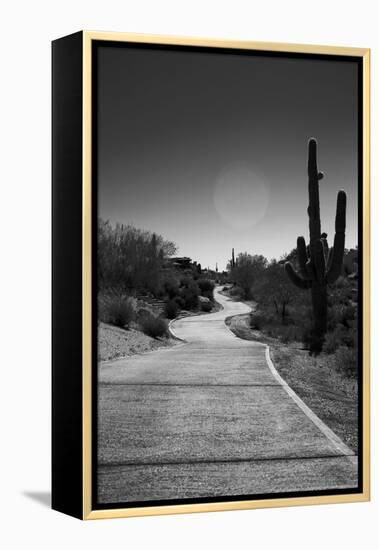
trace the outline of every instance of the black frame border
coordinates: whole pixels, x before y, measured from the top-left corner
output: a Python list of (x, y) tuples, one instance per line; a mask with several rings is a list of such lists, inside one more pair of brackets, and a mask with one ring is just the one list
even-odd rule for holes
[[(275, 500), (291, 498), (356, 494), (363, 494), (363, 450), (364, 446), (363, 413), (363, 298), (364, 265), (363, 260), (363, 102), (363, 57), (357, 56), (310, 53), (298, 53), (248, 49), (237, 49), (225, 47), (174, 45), (170, 44), (138, 43), (125, 41), (101, 40), (94, 39), (92, 43), (92, 155), (91, 159), (92, 173), (92, 334), (92, 439), (92, 510), (125, 509), (210, 503), (224, 503), (240, 501)], [(359, 430), (358, 459), (358, 487), (323, 491), (291, 492), (245, 495), (183, 499), (158, 500), (104, 504), (97, 501), (97, 388), (98, 381), (97, 374), (98, 365), (97, 358), (97, 226), (98, 213), (97, 192), (97, 176), (98, 172), (97, 159), (97, 84), (98, 80), (97, 61), (97, 52), (99, 47), (105, 47), (199, 52), (219, 54), (271, 57), (281, 57), (314, 60), (328, 60), (342, 62), (356, 62), (358, 66), (358, 227), (358, 248), (359, 272), (358, 287), (359, 321), (358, 348), (359, 352), (358, 401)]]

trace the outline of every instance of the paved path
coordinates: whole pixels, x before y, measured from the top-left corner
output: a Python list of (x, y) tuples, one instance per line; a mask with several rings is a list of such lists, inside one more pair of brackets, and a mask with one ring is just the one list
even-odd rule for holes
[(249, 307), (242, 303), (230, 301), (216, 290), (216, 298), (223, 306), (223, 311), (176, 320), (171, 326), (175, 335), (186, 341), (175, 347), (101, 364), (99, 378), (99, 399), (98, 492), (99, 502), (110, 503), (134, 501), (272, 493), (357, 487), (357, 464), (352, 452), (340, 444), (332, 432), (325, 434), (291, 396), (267, 363), (265, 345), (237, 338), (224, 324), (225, 317), (249, 312)]

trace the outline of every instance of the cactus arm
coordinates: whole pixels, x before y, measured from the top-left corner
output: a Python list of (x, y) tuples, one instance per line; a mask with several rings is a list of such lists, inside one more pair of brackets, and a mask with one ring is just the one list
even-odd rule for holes
[(297, 253), (300, 271), (301, 275), (304, 279), (309, 279), (308, 274), (306, 268), (306, 264), (308, 259), (307, 254), (305, 241), (304, 237), (298, 237), (297, 242)]
[(332, 264), (333, 256), (333, 248), (332, 246), (329, 250), (327, 260), (326, 271), (329, 272), (331, 264)]
[(327, 260), (329, 252), (329, 248), (327, 240), (327, 237), (325, 233), (323, 233), (321, 237), (321, 241), (323, 245), (324, 253), (325, 260)]
[(315, 280), (316, 277), (315, 272), (313, 268), (313, 265), (310, 259), (309, 259), (306, 264), (306, 267), (307, 279), (313, 281), (311, 280)]
[(299, 276), (295, 270), (290, 262), (286, 262), (285, 265), (285, 270), (292, 282), (298, 287), (302, 289), (309, 289), (311, 285), (310, 281), (304, 279)]
[(323, 248), (323, 252), (325, 261), (326, 263), (329, 256), (329, 249), (328, 244), (325, 239), (321, 239), (321, 241)]
[(343, 262), (344, 248), (344, 244), (345, 236), (343, 236), (336, 234), (334, 240), (334, 248), (333, 246), (334, 251), (332, 257), (329, 269), (327, 273), (327, 282), (332, 285), (338, 278), (340, 276)]
[(347, 200), (345, 191), (339, 190), (337, 197), (337, 202), (335, 222), (335, 230), (338, 235), (340, 233), (345, 234), (346, 224), (346, 202)]
[(335, 233), (333, 250), (333, 254), (327, 275), (327, 281), (331, 284), (335, 282), (340, 275), (343, 261), (345, 241), (346, 211), (346, 193), (343, 191), (339, 191), (337, 198), (337, 203), (335, 223)]

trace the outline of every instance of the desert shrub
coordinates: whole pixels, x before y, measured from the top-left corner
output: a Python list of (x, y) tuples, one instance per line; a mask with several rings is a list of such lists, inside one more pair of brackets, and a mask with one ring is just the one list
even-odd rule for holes
[(332, 307), (328, 306), (327, 325), (327, 327), (328, 331), (332, 332), (335, 328), (337, 326), (339, 317), (338, 312), (336, 307)]
[(303, 332), (302, 328), (298, 326), (293, 324), (287, 325), (280, 324), (275, 327), (275, 335), (280, 338), (283, 343), (288, 343), (292, 341), (298, 341), (296, 342), (302, 341), (303, 336)]
[(339, 346), (340, 344), (339, 339), (338, 341), (338, 336), (335, 331), (333, 331), (327, 333), (325, 339), (324, 346), (324, 350), (327, 354), (331, 354), (335, 352)]
[(199, 288), (196, 282), (191, 278), (186, 276), (181, 278), (181, 284), (180, 295), (184, 302), (183, 308), (189, 310), (196, 310), (198, 307)]
[(284, 343), (295, 342), (304, 342), (304, 331), (310, 332), (311, 328), (311, 321), (306, 319), (298, 319), (295, 309), (289, 309), (288, 314), (284, 321), (277, 314), (274, 308), (269, 307), (267, 308), (262, 308), (250, 314), (250, 328), (254, 330), (259, 330), (271, 337), (279, 339)]
[(347, 327), (351, 326), (351, 321), (354, 321), (356, 317), (356, 307), (349, 303), (335, 303), (330, 307), (328, 309), (328, 329), (332, 330), (339, 325), (343, 325)]
[(180, 296), (176, 296), (174, 299), (174, 300), (177, 305), (179, 309), (184, 309), (185, 305), (185, 300)]
[(149, 317), (154, 314), (151, 308), (145, 307), (141, 307), (137, 309), (136, 319), (139, 324), (144, 318)]
[(210, 302), (201, 302), (201, 311), (206, 312), (210, 312), (212, 309), (212, 303)]
[(180, 286), (184, 287), (188, 287), (193, 281), (192, 277), (191, 277), (187, 275), (184, 275), (180, 277)]
[(145, 334), (154, 338), (165, 336), (168, 332), (168, 328), (167, 321), (161, 317), (155, 317), (154, 315), (150, 315), (141, 320), (140, 323), (142, 330)]
[(297, 326), (291, 319), (285, 324), (278, 320), (274, 314), (268, 312), (263, 314), (259, 312), (250, 314), (250, 327), (254, 330), (259, 330), (272, 337), (280, 339), (284, 343), (288, 343), (292, 341), (302, 341), (303, 333), (302, 327)]
[(301, 332), (301, 337), (300, 339), (307, 348), (311, 347), (313, 343), (313, 330), (312, 323), (308, 322), (302, 327)]
[(338, 320), (340, 324), (347, 328), (349, 328), (354, 320), (356, 319), (356, 307), (350, 304), (348, 304), (341, 307), (340, 306)]
[(334, 356), (335, 366), (336, 370), (344, 375), (349, 378), (356, 378), (357, 374), (357, 352), (356, 348), (349, 348), (346, 346), (340, 346), (336, 351)]
[(106, 323), (108, 323), (121, 328), (128, 328), (130, 324), (136, 317), (136, 303), (135, 299), (116, 293), (112, 293), (100, 296), (98, 303), (98, 315), (100, 320)]
[(291, 338), (291, 335), (287, 329), (287, 327), (282, 327), (282, 329), (278, 335), (277, 336), (283, 344), (284, 343), (289, 343), (294, 338)]
[(237, 286), (233, 286), (229, 291), (230, 296), (236, 298), (242, 298), (244, 294), (244, 292), (242, 288), (236, 285)]
[(162, 236), (127, 225), (118, 224), (114, 226), (109, 222), (100, 219), (98, 223), (97, 253), (98, 261), (98, 280), (99, 288), (103, 290), (114, 288), (131, 291), (137, 289), (151, 292), (155, 295), (160, 292), (162, 273), (162, 269), (165, 259), (176, 253), (176, 245), (170, 241), (166, 241)]
[(264, 328), (264, 324), (265, 320), (264, 316), (258, 313), (252, 313), (250, 316), (250, 327), (254, 330), (261, 330)]
[(199, 279), (197, 282), (199, 288), (202, 296), (206, 297), (207, 298), (212, 301), (214, 301), (213, 290), (214, 292), (215, 285), (214, 281), (213, 281), (209, 279)]
[(214, 281), (213, 281), (209, 279), (198, 279), (197, 283), (202, 294), (205, 292), (213, 292), (215, 285)]
[(349, 286), (349, 281), (344, 277), (339, 277), (333, 285), (333, 288), (338, 289), (343, 289)]
[(198, 305), (198, 294), (199, 296), (197, 289), (193, 286), (191, 286), (183, 289), (181, 295), (184, 301), (184, 308), (188, 310), (190, 310), (197, 309)]
[(213, 291), (204, 291), (203, 293), (202, 291), (202, 296), (207, 298), (211, 301), (212, 301), (213, 303), (214, 299)]
[(174, 319), (177, 315), (179, 311), (179, 308), (177, 302), (174, 300), (169, 300), (165, 305), (165, 311), (167, 318), (172, 319)]
[(326, 334), (324, 346), (324, 351), (329, 354), (336, 352), (337, 349), (342, 346), (351, 347), (355, 347), (356, 334), (354, 330), (339, 323), (334, 329)]
[(171, 277), (164, 280), (163, 285), (164, 291), (170, 299), (172, 299), (179, 295), (179, 284), (177, 280), (173, 277)]

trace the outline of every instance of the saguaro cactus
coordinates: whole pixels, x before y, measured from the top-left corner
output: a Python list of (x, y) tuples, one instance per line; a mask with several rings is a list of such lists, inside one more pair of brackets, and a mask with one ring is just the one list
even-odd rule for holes
[(300, 273), (297, 273), (290, 262), (286, 262), (285, 269), (292, 282), (300, 288), (311, 290), (314, 321), (310, 349), (311, 355), (321, 352), (327, 327), (327, 285), (335, 282), (340, 275), (343, 262), (345, 238), (346, 210), (346, 193), (342, 190), (338, 191), (335, 224), (334, 246), (328, 250), (326, 234), (321, 232), (319, 193), (319, 182), (323, 177), (323, 172), (318, 172), (317, 163), (317, 143), (315, 139), (310, 139), (308, 145), (308, 181), (309, 203), (308, 209), (309, 223), (309, 234), (310, 238), (309, 247), (306, 246), (304, 237), (297, 237), (297, 255)]

